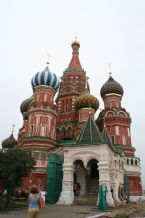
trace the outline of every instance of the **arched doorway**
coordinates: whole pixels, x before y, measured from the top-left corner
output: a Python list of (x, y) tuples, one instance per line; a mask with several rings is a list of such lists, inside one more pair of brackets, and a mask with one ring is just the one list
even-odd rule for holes
[(94, 159), (92, 159), (88, 162), (87, 166), (86, 179), (86, 195), (89, 195), (92, 200), (96, 201), (98, 196), (99, 186), (99, 174), (98, 165), (98, 161)]
[(99, 179), (98, 163), (98, 161), (94, 159), (93, 159), (89, 161), (87, 165), (87, 170), (88, 168), (90, 172), (89, 173), (90, 178), (95, 179), (93, 178)]
[(76, 160), (74, 163), (74, 185), (78, 183), (79, 183), (80, 187), (80, 191), (78, 195), (76, 193), (76, 196), (74, 200), (74, 203), (79, 204), (84, 203), (82, 204), (88, 203), (93, 205), (97, 203), (98, 194), (99, 186), (99, 176), (98, 165), (98, 161), (94, 159), (92, 159), (87, 163), (87, 167), (85, 168), (82, 160)]

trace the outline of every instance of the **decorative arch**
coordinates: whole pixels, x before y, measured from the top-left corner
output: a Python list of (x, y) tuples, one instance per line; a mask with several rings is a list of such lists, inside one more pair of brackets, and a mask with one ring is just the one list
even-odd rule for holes
[(77, 160), (81, 160), (84, 164), (85, 168), (86, 167), (89, 161), (93, 159), (97, 160), (99, 163), (100, 158), (99, 160), (99, 155), (97, 153), (93, 152), (87, 151), (87, 158), (86, 155), (86, 151), (82, 152), (83, 151), (81, 151), (74, 153), (71, 157), (70, 155), (70, 159), (69, 159), (71, 164), (73, 165), (73, 163)]
[(120, 117), (125, 117), (126, 119), (127, 115), (124, 111), (120, 111), (116, 114)]
[(90, 155), (86, 160), (86, 164), (87, 162), (86, 166), (89, 162), (89, 161), (94, 160), (98, 161), (99, 163), (99, 159), (100, 160), (98, 155), (97, 154), (94, 154)]
[(83, 162), (84, 166), (85, 166), (84, 162), (84, 158), (81, 156), (82, 155), (78, 153), (76, 156), (76, 154), (71, 156), (70, 159), (71, 166), (72, 164), (73, 166), (75, 162), (79, 160)]
[(66, 131), (65, 127), (62, 127), (61, 130), (61, 138), (64, 139), (66, 135)]
[(72, 140), (74, 133), (72, 126), (69, 126), (67, 130), (67, 136), (70, 140), (71, 138)]
[(107, 117), (111, 117), (115, 116), (115, 113), (112, 111), (108, 111), (105, 116)]

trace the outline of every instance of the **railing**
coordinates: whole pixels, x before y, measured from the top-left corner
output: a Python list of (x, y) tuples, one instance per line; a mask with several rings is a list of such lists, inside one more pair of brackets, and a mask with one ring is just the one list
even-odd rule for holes
[(9, 197), (8, 195), (6, 196), (1, 196), (0, 199), (0, 210), (3, 210), (12, 208), (20, 204), (26, 204), (27, 200), (26, 198), (21, 198)]

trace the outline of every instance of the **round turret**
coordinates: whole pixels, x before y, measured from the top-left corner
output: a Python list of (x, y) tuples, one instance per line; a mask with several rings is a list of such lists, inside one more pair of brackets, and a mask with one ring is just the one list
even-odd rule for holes
[(55, 91), (57, 91), (59, 87), (60, 82), (59, 81), (59, 80), (55, 74), (51, 72), (48, 66), (46, 66), (46, 68), (41, 72), (36, 73), (33, 77), (31, 81), (32, 87), (35, 88), (35, 87), (43, 85), (52, 87)]
[(100, 93), (102, 98), (105, 98), (103, 97), (107, 94), (114, 94), (112, 93), (118, 94), (122, 96), (123, 96), (124, 91), (123, 90), (122, 86), (116, 81), (111, 77), (113, 76), (110, 76), (106, 83), (102, 86)]
[(13, 134), (13, 132), (8, 139), (7, 137), (6, 139), (2, 141), (2, 148), (5, 149), (9, 149), (13, 147), (17, 144), (17, 142), (14, 137)]
[(75, 102), (75, 107), (78, 111), (79, 110), (83, 108), (92, 108), (96, 111), (97, 110), (99, 106), (99, 102), (97, 98), (89, 93), (90, 92), (85, 92), (77, 98)]

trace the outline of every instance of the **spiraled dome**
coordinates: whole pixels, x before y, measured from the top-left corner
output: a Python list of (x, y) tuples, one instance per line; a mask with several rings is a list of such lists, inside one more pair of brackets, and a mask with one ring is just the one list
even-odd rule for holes
[(75, 108), (78, 110), (82, 108), (87, 108), (91, 107), (92, 108), (96, 111), (97, 110), (99, 106), (99, 102), (97, 98), (92, 95), (88, 92), (85, 92), (77, 98), (75, 102)]
[(17, 144), (17, 142), (14, 137), (12, 133), (10, 136), (10, 137), (2, 141), (2, 145), (3, 149), (7, 148), (11, 148)]
[(36, 73), (33, 77), (31, 81), (31, 83), (33, 88), (39, 86), (43, 85), (50, 86), (56, 91), (58, 90), (60, 82), (59, 81), (59, 80), (55, 74), (50, 71), (48, 66), (46, 66), (46, 68), (41, 72)]
[(108, 80), (102, 87), (100, 93), (102, 98), (107, 94), (116, 93), (114, 94), (118, 94), (122, 96), (123, 96), (124, 91), (123, 90), (122, 86), (116, 81), (111, 77), (113, 76), (110, 76)]
[(25, 100), (21, 103), (20, 110), (22, 114), (23, 114), (23, 113), (28, 111), (29, 107), (33, 100), (33, 94), (31, 97)]

